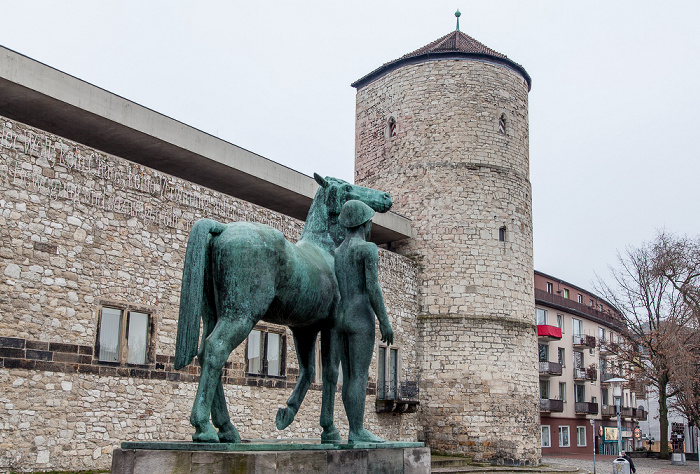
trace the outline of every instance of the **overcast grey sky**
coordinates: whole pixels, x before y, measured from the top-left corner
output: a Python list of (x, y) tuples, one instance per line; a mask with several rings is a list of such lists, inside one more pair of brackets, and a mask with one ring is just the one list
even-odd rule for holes
[(353, 179), (355, 90), (349, 84), (384, 63), (426, 44), (455, 29), (455, 9), (461, 9), (460, 30), (524, 66), (533, 79), (530, 101), (530, 157), (533, 194), (535, 268), (591, 290), (595, 272), (605, 277), (617, 251), (653, 238), (656, 228), (689, 235), (700, 235), (700, 145), (700, 32), (700, 1), (620, 1), (502, 0), (303, 1), (72, 1), (0, 0), (0, 44), (86, 81), (304, 173)]

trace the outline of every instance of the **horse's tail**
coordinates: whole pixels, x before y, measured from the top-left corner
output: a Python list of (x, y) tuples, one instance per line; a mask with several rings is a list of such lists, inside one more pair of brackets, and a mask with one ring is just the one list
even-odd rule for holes
[(197, 354), (200, 324), (203, 314), (211, 311), (209, 297), (213, 289), (208, 287), (211, 283), (209, 266), (210, 258), (210, 240), (212, 236), (218, 235), (226, 229), (226, 225), (209, 219), (201, 219), (194, 224), (190, 233), (187, 245), (182, 280), (174, 368), (179, 369), (189, 364)]

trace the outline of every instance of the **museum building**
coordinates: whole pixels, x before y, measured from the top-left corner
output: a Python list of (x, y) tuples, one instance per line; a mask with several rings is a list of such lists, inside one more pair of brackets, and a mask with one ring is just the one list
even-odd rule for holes
[[(196, 363), (178, 371), (173, 368), (182, 268), (189, 229), (204, 216), (221, 222), (250, 221), (271, 225), (296, 242), (318, 184), (311, 178), (11, 51), (0, 47), (0, 387), (0, 469), (64, 469), (108, 468), (113, 447), (126, 440), (188, 440), (192, 433), (189, 415), (199, 376)], [(514, 465), (538, 464), (540, 460), (536, 321), (533, 309), (532, 218), (529, 174), (527, 97), (531, 79), (521, 66), (457, 30), (368, 74), (353, 84), (357, 91), (356, 138), (356, 183), (391, 193), (395, 212), (375, 215), (372, 237), (380, 247), (380, 282), (395, 335), (393, 345), (377, 343), (368, 386), (366, 425), (372, 432), (387, 439), (425, 441), (433, 450), (465, 454), (481, 460)], [(292, 426), (281, 432), (275, 428), (274, 413), (288, 398), (299, 374), (293, 340), (287, 327), (261, 323), (231, 355), (222, 374), (231, 417), (244, 438), (319, 438), (320, 375), (316, 379)], [(343, 437), (347, 435), (347, 422), (337, 395), (335, 419)]]

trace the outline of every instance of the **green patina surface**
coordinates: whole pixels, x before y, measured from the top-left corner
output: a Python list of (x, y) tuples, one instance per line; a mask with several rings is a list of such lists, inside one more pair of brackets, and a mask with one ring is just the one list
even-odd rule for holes
[[(383, 341), (392, 342), (393, 334), (385, 311), (377, 274), (378, 253), (376, 245), (367, 242), (373, 212), (387, 212), (393, 203), (387, 193), (351, 184), (339, 179), (313, 175), (320, 186), (310, 208), (300, 239), (296, 244), (290, 243), (277, 229), (257, 223), (241, 222), (226, 224), (207, 219), (196, 222), (189, 236), (184, 264), (175, 356), (175, 369), (186, 367), (196, 356), (202, 368), (199, 384), (189, 419), (195, 430), (193, 441), (216, 444), (241, 443), (241, 436), (230, 421), (221, 378), (223, 365), (232, 351), (247, 338), (256, 323), (263, 321), (289, 326), (293, 335), (299, 364), (299, 378), (286, 406), (277, 410), (276, 425), (280, 431), (291, 424), (314, 377), (316, 338), (321, 335), (323, 386), (320, 420), (322, 443), (341, 443), (341, 438), (333, 422), (334, 400), (340, 360), (344, 371), (343, 399), (350, 426), (349, 442), (379, 442), (384, 441), (363, 429), (364, 405), (369, 365), (374, 345), (374, 316), (378, 316)], [(200, 320), (203, 330), (199, 344)]]
[(273, 442), (267, 443), (263, 442), (249, 443), (209, 443), (187, 442), (154, 442), (121, 442), (121, 448), (135, 450), (165, 450), (188, 451), (232, 452), (288, 451), (313, 450), (337, 450), (360, 449), (392, 449), (425, 447), (423, 442), (393, 442), (371, 443), (335, 444), (327, 443), (287, 443)]

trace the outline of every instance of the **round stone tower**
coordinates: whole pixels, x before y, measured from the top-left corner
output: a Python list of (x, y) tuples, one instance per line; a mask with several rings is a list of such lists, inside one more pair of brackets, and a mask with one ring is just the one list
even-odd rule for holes
[(528, 149), (528, 94), (531, 79), (523, 67), (457, 30), (368, 74), (353, 84), (357, 91), (356, 120), (356, 183), (390, 192), (394, 201), (393, 211), (413, 219), (413, 238), (393, 244), (393, 249), (415, 260), (419, 269), (419, 299), (420, 409), (425, 441), (434, 449), (512, 465), (538, 464), (540, 457), (537, 335), (534, 311), (531, 192)]

